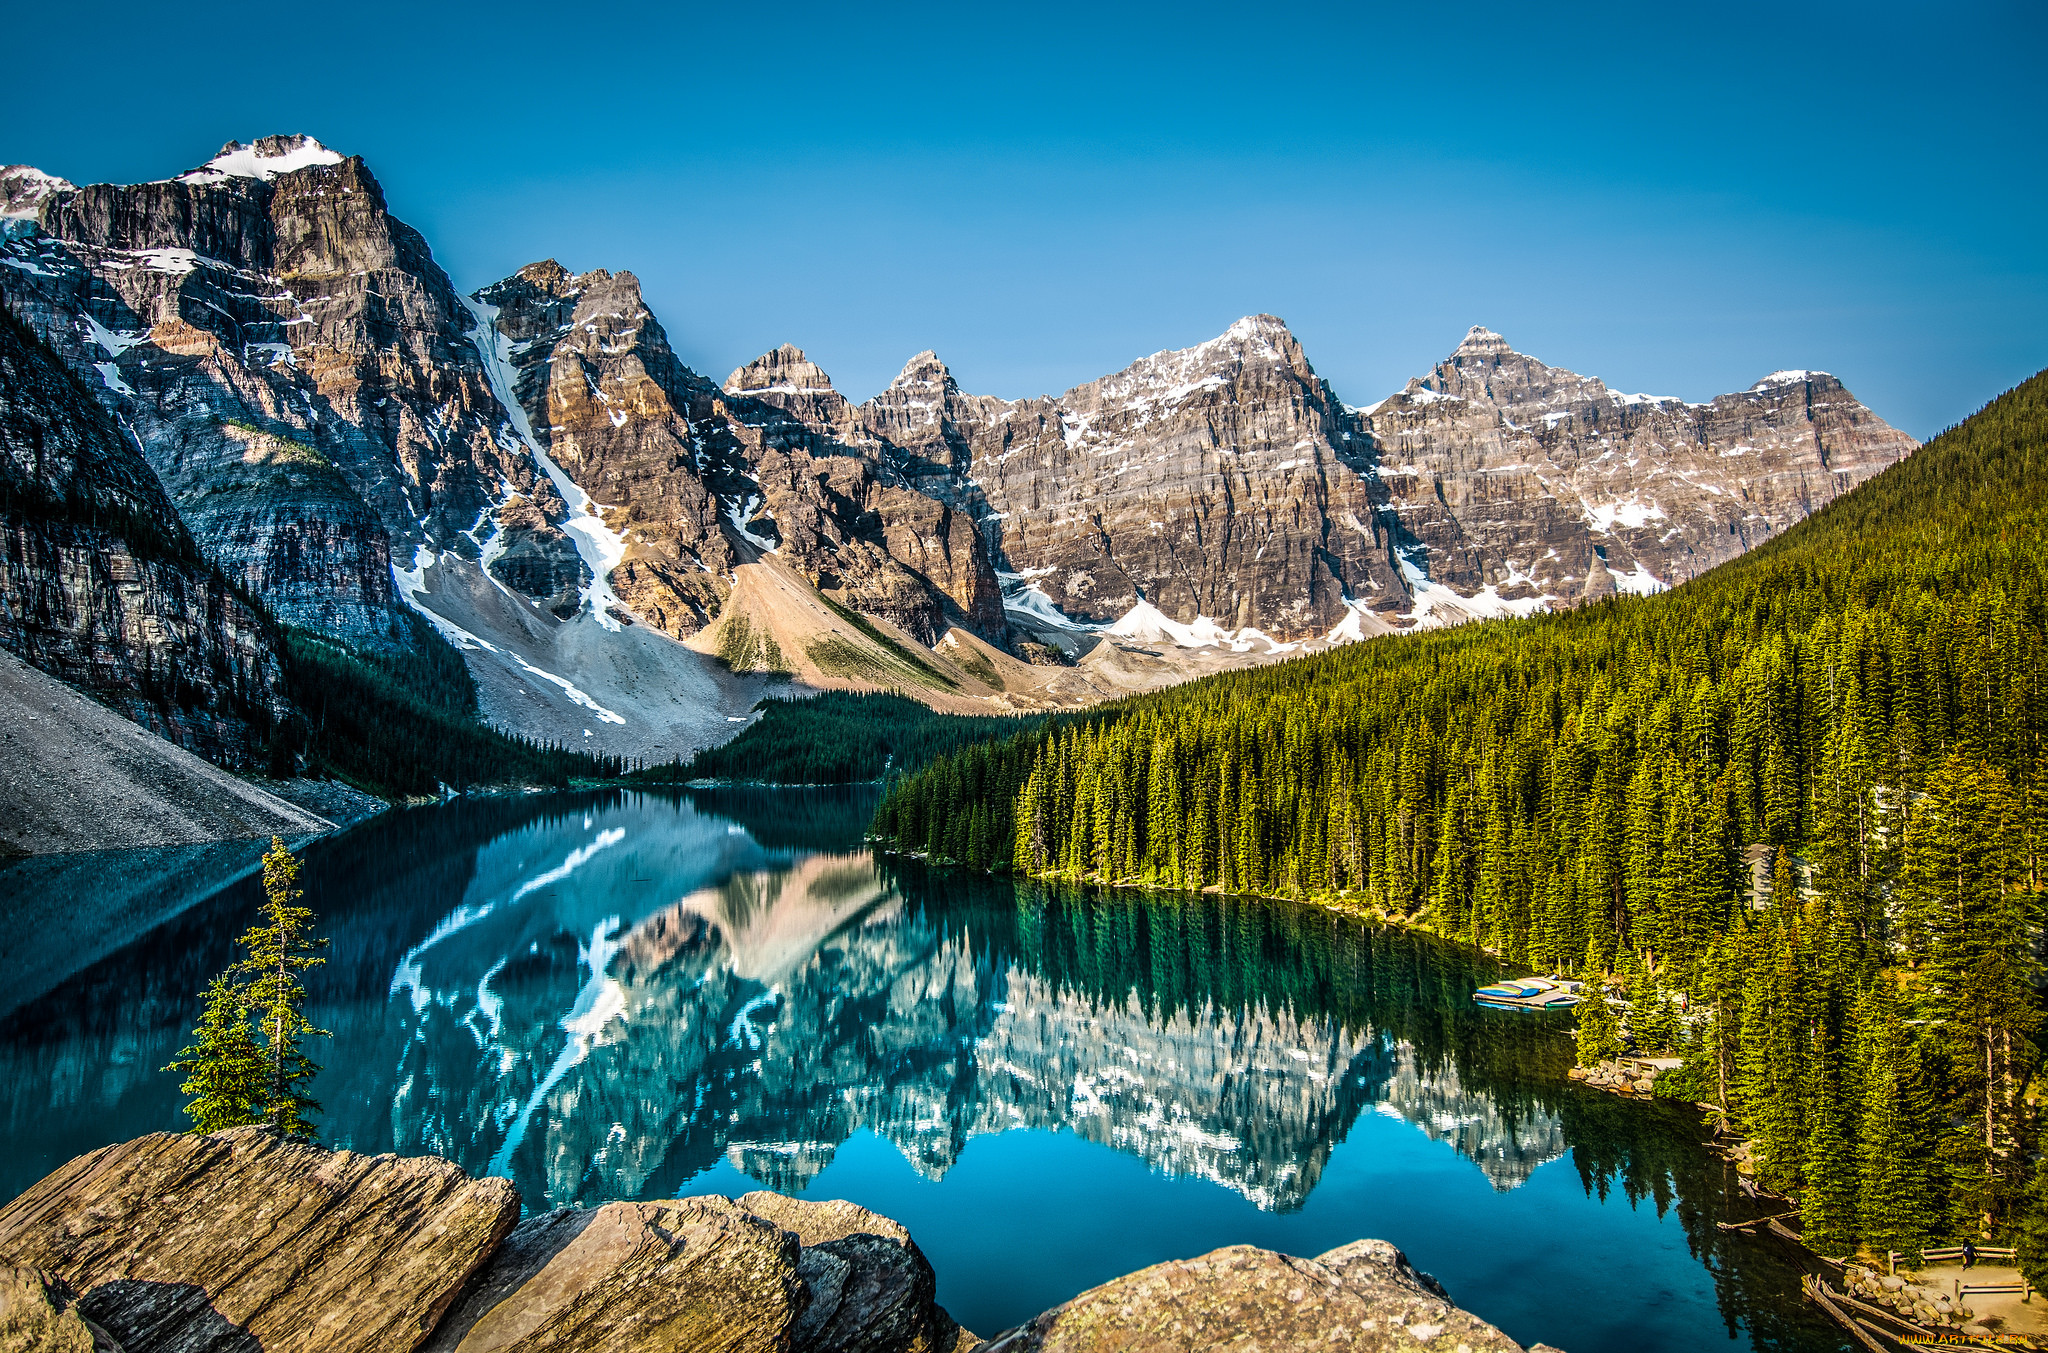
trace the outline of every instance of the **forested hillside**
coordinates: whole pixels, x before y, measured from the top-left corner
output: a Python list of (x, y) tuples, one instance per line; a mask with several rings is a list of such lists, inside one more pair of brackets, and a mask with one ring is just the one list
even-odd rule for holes
[(284, 651), (295, 715), (280, 732), (278, 761), (287, 766), (300, 754), (311, 768), (384, 796), (432, 796), (447, 790), (512, 784), (564, 788), (574, 779), (616, 779), (625, 772), (624, 762), (507, 733), (482, 721), (476, 687), (462, 656), (424, 620), (408, 614), (401, 617), (414, 630), (411, 648), (395, 651), (360, 650), (302, 629), (286, 629)]
[[(2024, 383), (1908, 459), (1760, 549), (1659, 598), (1617, 600), (1570, 613), (1372, 642), (1277, 667), (1231, 674), (1106, 708), (1066, 728), (964, 750), (896, 787), (879, 808), (875, 829), (900, 847), (981, 867), (1175, 888), (1336, 896), (1482, 944), (1531, 967), (1625, 979), (1637, 1044), (1686, 1049), (1688, 1082), (1755, 1143), (1763, 1179), (1803, 1198), (1807, 1241), (1832, 1253), (1854, 1242), (1910, 1250), (1934, 1238), (2002, 1232), (2022, 1215), (2031, 1180), (2041, 846), (2048, 815), (2048, 679), (2043, 649), (2048, 373)], [(1588, 1056), (1611, 1036), (1596, 1007), (1581, 1034)]]
[(793, 785), (845, 785), (879, 781), (887, 774), (912, 772), (961, 748), (1021, 729), (1037, 729), (1044, 716), (968, 716), (940, 714), (915, 701), (893, 694), (828, 691), (808, 698), (763, 700), (757, 707), (761, 715), (734, 740), (695, 753), (689, 761), (676, 760), (634, 772), (626, 778), (641, 782), (678, 784), (701, 780)]

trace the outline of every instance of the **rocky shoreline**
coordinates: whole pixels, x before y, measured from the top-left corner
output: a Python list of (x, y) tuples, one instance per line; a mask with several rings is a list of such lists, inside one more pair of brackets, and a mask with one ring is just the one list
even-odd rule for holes
[(613, 1353), (714, 1349), (737, 1353), (1106, 1353), (1113, 1350), (1283, 1349), (1338, 1342), (1355, 1349), (1523, 1353), (1519, 1344), (1464, 1310), (1386, 1241), (1362, 1240), (1308, 1260), (1241, 1245), (1154, 1266), (1104, 1284), (987, 1341), (957, 1325), (937, 1302), (934, 1271), (903, 1226), (847, 1202), (810, 1202), (767, 1192), (555, 1210), (520, 1220), (520, 1200), (509, 1180), (473, 1178), (441, 1159), (368, 1156), (284, 1142), (260, 1127), (204, 1136), (154, 1134), (78, 1156), (0, 1210), (0, 1353), (280, 1353), (514, 1353), (601, 1348)]
[(1655, 1084), (1659, 1075), (1680, 1065), (1682, 1059), (1626, 1056), (1604, 1060), (1591, 1066), (1574, 1065), (1567, 1073), (1568, 1079), (1589, 1088), (1643, 1100), (1655, 1098)]

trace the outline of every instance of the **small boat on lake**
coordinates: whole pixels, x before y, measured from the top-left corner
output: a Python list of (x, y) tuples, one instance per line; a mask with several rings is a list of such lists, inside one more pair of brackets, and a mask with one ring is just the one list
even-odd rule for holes
[(1475, 1003), (1487, 1008), (1521, 1010), (1563, 1009), (1580, 1004), (1581, 982), (1566, 979), (1529, 977), (1505, 980), (1479, 988), (1474, 994)]

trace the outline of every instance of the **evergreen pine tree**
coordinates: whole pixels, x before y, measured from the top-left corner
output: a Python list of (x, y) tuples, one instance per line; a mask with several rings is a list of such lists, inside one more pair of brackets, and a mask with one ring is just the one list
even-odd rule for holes
[(299, 974), (326, 962), (315, 955), (327, 942), (311, 937), (312, 910), (294, 904), (302, 894), (295, 886), (299, 863), (275, 836), (263, 859), (264, 902), (260, 912), (262, 923), (247, 930), (239, 941), (249, 954), (230, 971), (250, 976), (245, 997), (263, 1037), (263, 1112), (273, 1128), (289, 1140), (311, 1140), (316, 1134), (305, 1116), (320, 1109), (307, 1090), (320, 1068), (302, 1050), (306, 1038), (330, 1036), (304, 1018), (305, 991)]
[(1578, 1020), (1576, 1038), (1579, 1064), (1589, 1066), (1619, 1055), (1621, 1050), (1619, 1023), (1611, 1006), (1606, 1001), (1604, 988), (1597, 975), (1587, 980), (1582, 991), (1583, 998), (1577, 1008)]
[(1938, 1115), (1917, 1054), (1901, 1025), (1889, 986), (1880, 984), (1868, 1006), (1870, 1025), (1861, 1035), (1871, 1049), (1859, 1135), (1861, 1174), (1858, 1199), (1859, 1227), (1864, 1242), (1878, 1252), (1893, 1250), (1915, 1257), (1940, 1226), (1942, 1203), (1933, 1159)]
[(183, 1110), (192, 1120), (191, 1133), (207, 1133), (263, 1121), (261, 1110), (266, 1098), (266, 1077), (262, 1052), (252, 1034), (246, 991), (223, 974), (214, 978), (206, 989), (203, 1016), (193, 1031), (197, 1041), (183, 1049), (164, 1070), (186, 1073), (179, 1092), (193, 1097)]
[(2017, 1265), (2028, 1282), (2039, 1288), (2048, 1289), (2048, 1154), (2044, 1154), (2035, 1167), (2013, 1231)]
[(1838, 1090), (1832, 1049), (1821, 1039), (1812, 1054), (1809, 1128), (1803, 1165), (1806, 1182), (1801, 1194), (1802, 1240), (1820, 1254), (1841, 1255), (1853, 1249), (1858, 1219), (1858, 1163), (1847, 1134), (1846, 1117)]

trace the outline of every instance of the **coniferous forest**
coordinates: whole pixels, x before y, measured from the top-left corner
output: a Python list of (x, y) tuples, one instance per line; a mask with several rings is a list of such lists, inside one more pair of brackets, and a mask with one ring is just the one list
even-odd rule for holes
[(274, 736), (273, 758), (285, 769), (302, 756), (307, 766), (383, 796), (426, 796), (483, 785), (527, 783), (563, 788), (574, 779), (616, 779), (626, 771), (623, 761), (509, 734), (482, 721), (474, 682), (460, 654), (424, 621), (408, 614), (413, 643), (408, 649), (383, 652), (355, 649), (301, 629), (285, 629), (282, 655), (296, 713)]
[(2041, 557), (2048, 542), (2048, 374), (2044, 372), (1767, 545), (1669, 592), (1535, 618), (1385, 639), (1124, 701), (1071, 722), (961, 749), (895, 785), (878, 808), (874, 831), (897, 848), (980, 868), (1160, 888), (1323, 897), (1472, 942), (1531, 968), (1606, 980), (1618, 1007), (1582, 1007), (1581, 1056), (1670, 1051), (1687, 1059), (1671, 1083), (1751, 1143), (1762, 1183), (1799, 1200), (1806, 1243), (1827, 1254), (2009, 1236), (2034, 1280), (2048, 1279), (2048, 1183), (2033, 1084), (2040, 1063), (2042, 854), (2048, 843), (2048, 605)]
[(645, 783), (685, 783), (701, 779), (783, 785), (842, 785), (879, 781), (887, 774), (912, 772), (953, 751), (1021, 729), (1037, 728), (1045, 716), (967, 716), (938, 713), (922, 704), (896, 694), (828, 691), (808, 698), (762, 700), (757, 707), (762, 715), (732, 741), (697, 752), (687, 762), (678, 760), (636, 771), (626, 778)]

